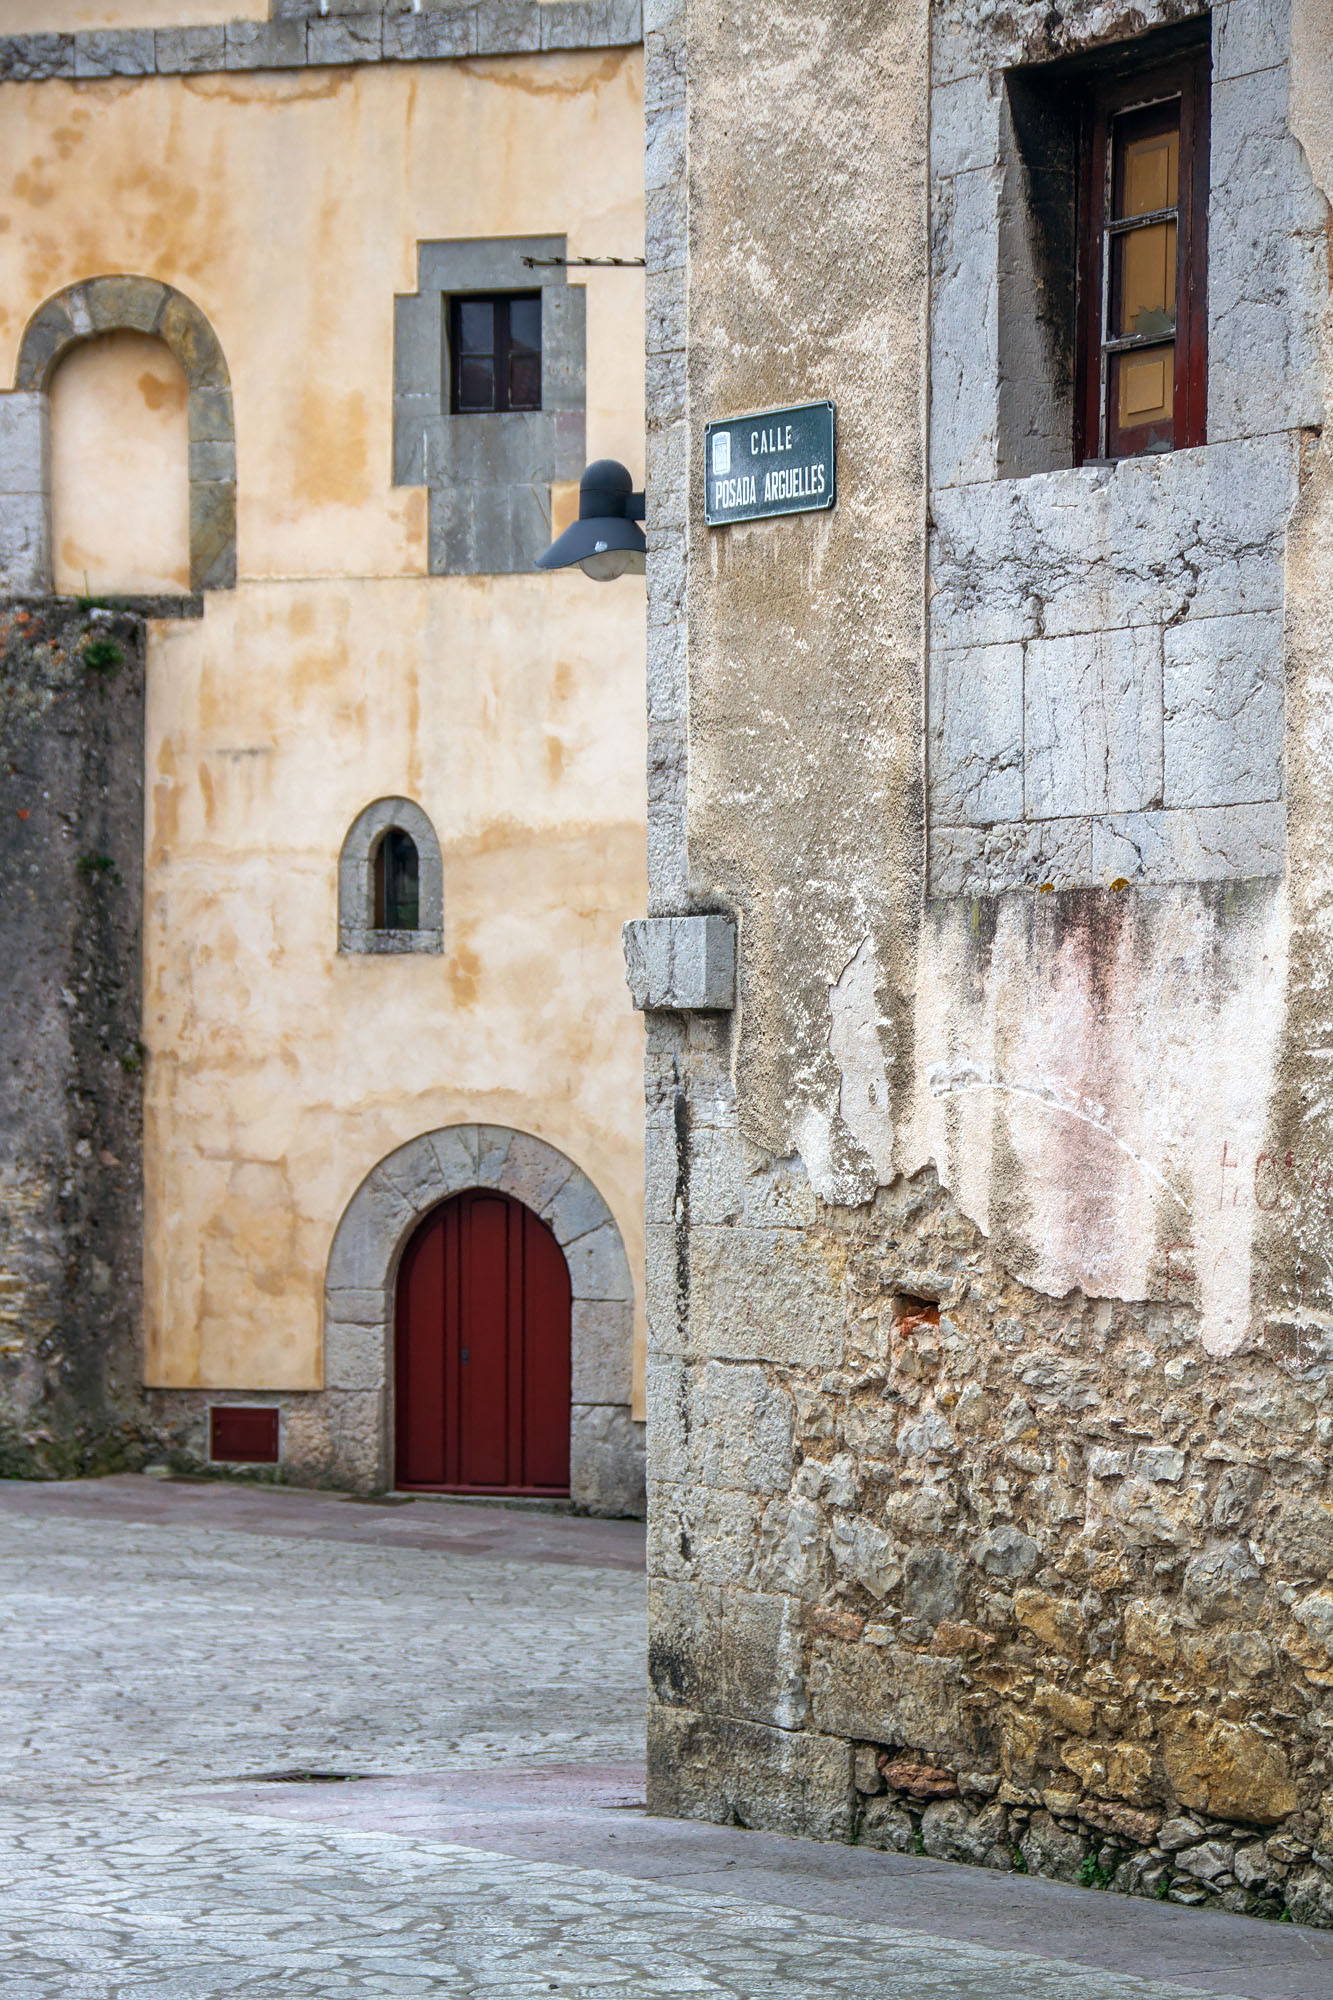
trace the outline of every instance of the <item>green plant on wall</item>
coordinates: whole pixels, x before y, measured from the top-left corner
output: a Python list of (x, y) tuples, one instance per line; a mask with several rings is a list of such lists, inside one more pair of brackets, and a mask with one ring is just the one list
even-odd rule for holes
[(103, 677), (108, 677), (118, 671), (125, 658), (124, 649), (115, 640), (105, 636), (96, 636), (88, 639), (82, 650), (81, 658), (85, 668)]

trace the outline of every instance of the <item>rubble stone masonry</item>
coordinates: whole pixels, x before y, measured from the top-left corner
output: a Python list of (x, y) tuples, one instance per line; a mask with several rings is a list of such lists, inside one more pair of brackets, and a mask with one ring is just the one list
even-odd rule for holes
[(4, 1004), (0, 1009), (0, 1123), (5, 1161), (0, 1207), (0, 1477), (68, 1476), (140, 1464), (149, 1449), (139, 1362), (142, 1279), (142, 1111), (141, 972), (143, 833), (142, 768), (145, 627), (139, 616), (48, 599), (0, 606), (0, 890), (5, 912)]
[[(1011, 1276), (926, 1168), (857, 1209), (819, 1203), (799, 1173), (750, 1153), (735, 1133), (722, 1094), (687, 1151), (688, 1172), (719, 1218), (690, 1226), (687, 1311), (726, 1313), (707, 1236), (728, 1208), (746, 1218), (753, 1262), (732, 1315), (797, 1329), (780, 1361), (732, 1358), (734, 1331), (707, 1356), (663, 1338), (651, 1380), (653, 1797), (656, 1809), (782, 1829), (1146, 1894), (1317, 1923), (1333, 1920), (1328, 1690), (1333, 1689), (1333, 1512), (1325, 1468), (1333, 1429), (1329, 1337), (1288, 1330), (1232, 1368), (1200, 1355), (1193, 1307), (1038, 1295)], [(658, 1133), (670, 1133), (677, 1099), (667, 1084)], [(676, 1194), (664, 1165), (660, 1197)]]

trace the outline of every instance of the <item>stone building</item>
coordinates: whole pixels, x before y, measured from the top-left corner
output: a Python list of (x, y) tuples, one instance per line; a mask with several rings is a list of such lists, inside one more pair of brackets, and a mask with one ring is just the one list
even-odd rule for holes
[[(167, 1457), (175, 1465), (266, 1463), (283, 1479), (561, 1492), (598, 1511), (633, 1512), (642, 1495), (640, 1030), (625, 999), (619, 932), (643, 902), (643, 589), (633, 580), (590, 600), (582, 578), (536, 574), (534, 560), (572, 509), (586, 456), (613, 453), (642, 473), (642, 57), (638, 0), (484, 0), (440, 7), (371, 0), (7, 0), (0, 25), (0, 735), (0, 854), (10, 995), (1, 1029), (0, 1390), (5, 1470), (45, 1474)], [(467, 1315), (485, 1310), (507, 1359), (481, 1384)], [(460, 1441), (441, 1414), (439, 1367), (473, 1419)]]
[[(1333, 1095), (1330, 595), (1333, 489), (1321, 432), (1327, 395), (1333, 21), (1325, 0), (1114, 1), (820, 0), (804, 7), (656, 0), (646, 20), (649, 457), (649, 905), (628, 946), (648, 1030), (648, 1389), (652, 1603), (651, 1802), (660, 1810), (818, 1834), (1312, 1922), (1333, 1922)], [(706, 424), (824, 400), (836, 403), (837, 505), (709, 527)]]

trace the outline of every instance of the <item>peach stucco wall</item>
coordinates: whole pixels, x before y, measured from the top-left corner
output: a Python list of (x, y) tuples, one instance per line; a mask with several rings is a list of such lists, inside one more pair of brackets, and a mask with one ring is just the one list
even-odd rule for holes
[(51, 486), (54, 589), (63, 594), (119, 592), (174, 593), (188, 591), (190, 583), (187, 382), (179, 362), (161, 340), (122, 331), (77, 345), (57, 370), (51, 386)]
[[(637, 50), (343, 70), (0, 88), (0, 376), (9, 379), (27, 317), (60, 287), (100, 272), (138, 272), (173, 283), (203, 310), (220, 336), (233, 380), (238, 460), (238, 588), (208, 595), (204, 620), (154, 626), (148, 699), (145, 989), (148, 1379), (157, 1385), (281, 1389), (321, 1384), (320, 1293), (329, 1240), (349, 1196), (379, 1158), (423, 1130), (472, 1119), (528, 1129), (572, 1156), (613, 1208), (638, 1282), (642, 1266), (641, 1033), (624, 990), (618, 928), (644, 906), (643, 590), (636, 578), (599, 588), (579, 576), (427, 577), (424, 492), (391, 484), (394, 293), (414, 290), (419, 240), (565, 232), (576, 254), (641, 253), (641, 65)], [(444, 957), (338, 957), (335, 865), (348, 823), (377, 796), (413, 796), (433, 820), (444, 854)], [(588, 273), (588, 454), (621, 456), (642, 479), (642, 281), (637, 271)], [(82, 442), (67, 443), (58, 479), (116, 482), (115, 429), (127, 421), (138, 378), (125, 369), (103, 397), (55, 394), (57, 427), (77, 404)]]

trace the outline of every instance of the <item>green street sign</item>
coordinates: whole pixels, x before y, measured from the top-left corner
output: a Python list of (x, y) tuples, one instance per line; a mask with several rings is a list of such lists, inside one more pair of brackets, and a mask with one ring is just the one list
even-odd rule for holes
[(833, 507), (836, 499), (835, 406), (830, 400), (708, 423), (705, 438), (705, 521), (711, 527)]

